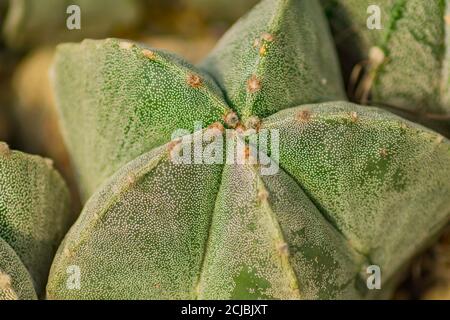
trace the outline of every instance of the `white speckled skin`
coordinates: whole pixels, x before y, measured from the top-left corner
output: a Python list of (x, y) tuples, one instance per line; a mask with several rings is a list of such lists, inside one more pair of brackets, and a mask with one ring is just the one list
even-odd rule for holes
[(0, 237), (0, 300), (33, 300), (37, 299), (32, 280), (26, 268), (12, 248)]
[(32, 276), (37, 293), (41, 296), (45, 290), (49, 269), (56, 250), (69, 226), (70, 218), (69, 192), (62, 178), (51, 165), (51, 162), (38, 156), (29, 155), (21, 152), (4, 149), (0, 154), (0, 236), (12, 247)]
[[(379, 109), (359, 106), (347, 102), (311, 103), (342, 99), (342, 88), (334, 58), (319, 56), (317, 44), (329, 41), (325, 21), (316, 3), (308, 0), (265, 0), (233, 28), (202, 66), (213, 78), (177, 59), (155, 50), (146, 48), (120, 40), (91, 41), (60, 47), (55, 66), (55, 88), (66, 136), (86, 196), (97, 190), (87, 203), (79, 219), (67, 235), (54, 261), (47, 290), (50, 299), (324, 299), (371, 298), (378, 296), (366, 288), (366, 267), (373, 263), (382, 267), (383, 285), (378, 297), (388, 297), (398, 280), (401, 268), (439, 232), (450, 217), (450, 142), (438, 134)], [(173, 163), (169, 155), (174, 143), (164, 144), (174, 128), (192, 129), (195, 119), (207, 124), (243, 127), (250, 119), (263, 129), (277, 129), (280, 134), (280, 170), (275, 175), (262, 176), (254, 165), (190, 165)], [(66, 267), (79, 265), (81, 273), (81, 290), (66, 290)], [(327, 47), (327, 54), (333, 55), (333, 50)]]
[[(383, 52), (385, 56), (382, 66), (374, 71), (374, 80), (371, 87), (372, 99), (378, 103), (383, 103), (413, 111), (436, 113), (450, 113), (449, 78), (449, 24), (448, 16), (450, 12), (448, 8), (449, 1), (445, 0), (424, 1), (420, 0), (380, 0), (375, 2), (370, 0), (321, 0), (325, 8), (335, 35), (336, 44), (350, 65), (355, 65), (369, 58), (369, 54), (372, 47), (379, 47)], [(369, 30), (366, 23), (368, 17), (367, 8), (374, 4), (380, 6), (382, 29)]]

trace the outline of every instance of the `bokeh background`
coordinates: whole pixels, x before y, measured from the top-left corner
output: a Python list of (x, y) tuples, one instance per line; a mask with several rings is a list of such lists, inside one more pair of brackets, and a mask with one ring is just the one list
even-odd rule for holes
[[(48, 77), (55, 47), (58, 43), (80, 41), (85, 38), (97, 38), (116, 37), (129, 39), (145, 43), (153, 47), (175, 52), (194, 64), (200, 61), (212, 49), (219, 38), (238, 18), (246, 13), (259, 0), (0, 0), (0, 140), (8, 143), (11, 148), (51, 158), (70, 186), (73, 199), (73, 214), (75, 219), (81, 208), (75, 180), (71, 168), (70, 161), (59, 130), (57, 113), (54, 103)], [(412, 263), (402, 286), (397, 291), (395, 299), (450, 299), (450, 228), (433, 247), (416, 257)], [(81, 30), (68, 30), (66, 26), (67, 7), (74, 4), (81, 8)]]

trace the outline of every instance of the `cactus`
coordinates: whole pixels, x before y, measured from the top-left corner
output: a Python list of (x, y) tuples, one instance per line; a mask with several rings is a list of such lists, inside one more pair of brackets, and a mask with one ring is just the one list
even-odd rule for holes
[[(325, 18), (318, 3), (306, 0), (264, 0), (230, 30), (200, 67), (195, 67), (173, 55), (124, 40), (85, 41), (80, 44), (66, 44), (58, 47), (53, 70), (53, 84), (65, 139), (74, 162), (86, 204), (81, 215), (60, 246), (51, 269), (47, 290), (49, 299), (310, 299), (379, 298), (388, 297), (401, 279), (403, 268), (413, 256), (428, 246), (446, 224), (450, 216), (450, 142), (441, 135), (386, 111), (345, 102), (340, 73)], [(240, 132), (250, 128), (255, 131), (270, 130), (279, 134), (279, 162), (279, 170), (270, 176), (261, 174), (262, 164), (199, 163), (189, 164), (177, 163), (173, 158), (187, 145), (179, 140), (170, 141), (172, 132), (178, 128), (191, 129), (191, 144), (204, 132), (224, 138), (226, 128)], [(383, 277), (382, 289), (372, 291), (366, 286), (367, 268), (370, 264), (380, 266)], [(68, 266), (78, 266), (81, 286), (77, 291), (66, 287)], [(233, 142), (215, 152), (223, 155), (236, 147)], [(197, 121), (201, 121), (206, 128), (192, 132)], [(275, 148), (262, 150), (274, 159)], [(251, 159), (250, 149), (244, 149), (245, 159)]]
[(5, 143), (0, 143), (0, 235), (14, 250), (31, 275), (38, 295), (42, 295), (44, 290), (53, 256), (70, 223), (69, 194), (64, 182), (57, 172), (52, 167), (51, 160), (29, 155), (16, 151), (11, 151)]
[[(80, 40), (86, 37), (100, 37), (112, 32), (116, 33), (131, 27), (139, 22), (140, 3), (136, 0), (98, 0), (94, 1), (84, 0), (42, 0), (38, 2), (34, 0), (9, 0), (9, 5), (3, 26), (3, 34), (5, 39), (9, 46), (16, 48), (26, 48), (48, 43), (57, 43), (61, 41), (69, 41)], [(82, 16), (80, 29), (69, 30), (66, 25), (66, 20), (70, 17), (66, 9), (72, 5), (76, 5), (80, 7)]]
[[(450, 113), (450, 103), (448, 69), (449, 56), (448, 52), (448, 1), (439, 1), (403, 0), (399, 1), (383, 0), (374, 2), (367, 0), (322, 0), (333, 28), (336, 42), (349, 69), (354, 69), (351, 85), (355, 87), (355, 98), (366, 102), (371, 94), (371, 101), (409, 111), (423, 113), (439, 118)], [(370, 13), (375, 13), (367, 9), (373, 4), (380, 10), (381, 29), (369, 29), (367, 23)], [(358, 86), (356, 84), (358, 72), (361, 68), (366, 71)]]
[(33, 300), (37, 299), (32, 280), (26, 268), (12, 248), (0, 237), (0, 300)]

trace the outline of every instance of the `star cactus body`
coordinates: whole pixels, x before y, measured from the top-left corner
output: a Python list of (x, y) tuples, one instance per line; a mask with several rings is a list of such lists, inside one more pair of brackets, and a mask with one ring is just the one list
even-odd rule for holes
[[(112, 39), (59, 46), (54, 65), (53, 83), (65, 138), (73, 158), (85, 200), (89, 198), (80, 217), (63, 241), (52, 266), (47, 292), (51, 299), (330, 299), (388, 297), (401, 278), (403, 268), (414, 255), (427, 246), (448, 221), (450, 212), (450, 142), (439, 134), (381, 109), (365, 107), (345, 102), (339, 70), (325, 18), (317, 1), (264, 0), (226, 34), (212, 54), (197, 68), (170, 54), (123, 40)], [(226, 129), (276, 132), (279, 137), (278, 171), (264, 176), (259, 163), (176, 163), (173, 156), (184, 144), (178, 140), (171, 141), (171, 133), (180, 128), (192, 131), (198, 121), (204, 126), (191, 135), (191, 143), (199, 133), (214, 129), (216, 138), (226, 136)], [(367, 268), (370, 264), (380, 266), (383, 277), (383, 289), (372, 291), (366, 286)], [(79, 266), (81, 281), (81, 290), (67, 290), (67, 266)], [(271, 144), (264, 152), (273, 159), (276, 151)], [(234, 144), (226, 144), (218, 153), (227, 154)]]

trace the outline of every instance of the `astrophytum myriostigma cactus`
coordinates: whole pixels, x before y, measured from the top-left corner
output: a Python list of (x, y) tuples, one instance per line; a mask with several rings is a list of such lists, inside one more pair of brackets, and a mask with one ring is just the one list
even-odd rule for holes
[(44, 291), (53, 256), (70, 223), (69, 194), (64, 182), (57, 172), (52, 168), (51, 160), (41, 158), (10, 150), (5, 143), (0, 143), (0, 237), (10, 245), (30, 273), (37, 292), (40, 296)]
[[(50, 299), (111, 299), (115, 298), (158, 299), (284, 299), (365, 298), (388, 297), (402, 276), (402, 269), (412, 256), (427, 246), (448, 221), (450, 212), (450, 142), (439, 134), (380, 109), (360, 106), (345, 101), (338, 65), (324, 15), (318, 2), (306, 0), (264, 0), (228, 32), (208, 58), (197, 68), (172, 55), (122, 40), (88, 41), (60, 46), (54, 64), (53, 83), (65, 138), (74, 162), (85, 199), (90, 197), (79, 219), (63, 241), (52, 266), (47, 291)], [(194, 161), (183, 163), (174, 160), (202, 135), (200, 149), (211, 153), (210, 141), (227, 140), (230, 129), (234, 138), (244, 131), (270, 132), (270, 144), (260, 153), (273, 159), (267, 163), (254, 163), (250, 145), (243, 149), (244, 163)], [(367, 268), (374, 265), (382, 270), (382, 289), (371, 291), (366, 284)], [(177, 128), (193, 132), (199, 121), (204, 129), (170, 142), (172, 134)], [(236, 139), (213, 152), (224, 157), (238, 149)], [(79, 286), (68, 287), (68, 266), (78, 269)], [(273, 165), (278, 169), (269, 174), (262, 169)]]
[(12, 248), (0, 237), (0, 300), (33, 300), (37, 298), (32, 280), (26, 268)]
[[(450, 28), (449, 1), (443, 0), (428, 1), (416, 0), (382, 0), (378, 1), (362, 0), (322, 0), (333, 30), (337, 46), (344, 61), (353, 72), (352, 86), (355, 87), (355, 98), (367, 101), (370, 93), (373, 103), (386, 104), (393, 107), (426, 114), (432, 118), (438, 118), (450, 114), (450, 92), (448, 38)], [(365, 70), (362, 81), (356, 86), (359, 70)]]

